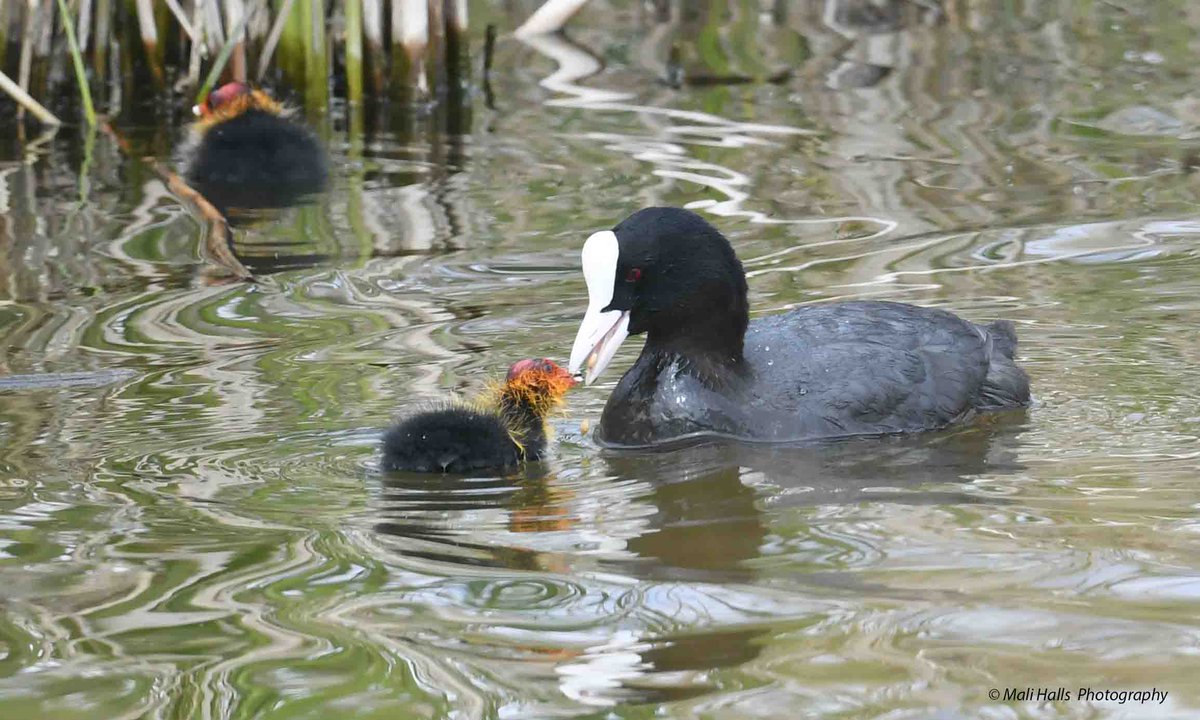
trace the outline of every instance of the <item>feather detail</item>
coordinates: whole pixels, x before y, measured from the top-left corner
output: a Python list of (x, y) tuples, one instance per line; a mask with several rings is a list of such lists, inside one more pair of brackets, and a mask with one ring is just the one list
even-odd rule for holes
[(200, 118), (193, 124), (193, 128), (202, 133), (213, 126), (237, 117), (251, 110), (256, 110), (282, 118), (290, 117), (295, 111), (273, 98), (264, 91), (255, 89), (222, 103), (214, 109), (204, 109)]

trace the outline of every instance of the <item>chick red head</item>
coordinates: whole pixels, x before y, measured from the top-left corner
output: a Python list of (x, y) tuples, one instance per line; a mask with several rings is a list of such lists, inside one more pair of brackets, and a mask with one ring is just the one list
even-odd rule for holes
[(237, 98), (251, 93), (251, 89), (248, 85), (238, 82), (230, 82), (210, 92), (203, 103), (194, 107), (193, 111), (200, 117), (207, 117), (215, 111)]
[(524, 359), (512, 365), (500, 390), (502, 397), (517, 401), (533, 409), (535, 414), (544, 417), (561, 404), (567, 391), (576, 384), (576, 380), (564, 369), (547, 359)]
[(545, 376), (549, 378), (570, 380), (570, 384), (574, 384), (574, 378), (565, 370), (547, 358), (540, 359), (523, 359), (513, 364), (507, 373), (506, 381), (513, 381), (527, 374), (536, 374)]

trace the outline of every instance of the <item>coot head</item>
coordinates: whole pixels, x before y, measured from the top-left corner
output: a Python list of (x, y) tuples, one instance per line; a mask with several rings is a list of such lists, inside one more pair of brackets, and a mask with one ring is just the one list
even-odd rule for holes
[(199, 105), (193, 107), (193, 113), (200, 117), (206, 117), (222, 107), (232, 102), (235, 98), (250, 94), (251, 89), (248, 85), (238, 82), (230, 82), (210, 92), (204, 101)]
[(647, 333), (645, 352), (680, 353), (693, 357), (708, 356), (721, 365), (734, 365), (742, 361), (743, 340), (748, 321), (747, 288), (743, 268), (727, 239), (699, 215), (679, 208), (653, 207), (636, 212), (609, 231), (596, 232), (583, 244), (582, 263), (589, 296), (588, 307), (574, 343), (569, 366), (571, 373), (582, 374), (589, 385), (604, 370), (627, 335)]
[(503, 397), (526, 407), (540, 417), (544, 417), (562, 402), (564, 395), (576, 382), (572, 375), (549, 359), (522, 359), (510, 367), (501, 391)]
[(198, 125), (207, 126), (239, 115), (250, 109), (259, 110), (272, 115), (287, 115), (285, 107), (273, 98), (267, 92), (240, 82), (230, 82), (210, 92), (202, 103), (192, 107), (193, 114), (199, 118)]

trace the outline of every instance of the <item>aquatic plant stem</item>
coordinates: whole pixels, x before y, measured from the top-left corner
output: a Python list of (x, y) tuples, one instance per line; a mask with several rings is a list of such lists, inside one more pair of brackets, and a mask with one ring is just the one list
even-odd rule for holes
[(291, 12), (295, 0), (284, 0), (283, 4), (276, 16), (274, 23), (269, 33), (265, 46), (259, 59), (259, 65), (256, 80), (261, 82), (265, 75)]
[(111, 0), (97, 0), (95, 9), (94, 38), (92, 44), (92, 65), (101, 87), (108, 85), (109, 56), (110, 18)]
[(363, 32), (369, 61), (368, 68), (370, 72), (373, 91), (377, 94), (382, 93), (384, 86), (383, 35), (383, 13), (382, 0), (361, 0), (363, 7)]
[(66, 34), (71, 55), (88, 126), (95, 127), (97, 120), (84, 65), (74, 27), (65, 0), (57, 0), (62, 23)]
[(78, 41), (81, 54), (87, 52), (92, 18), (92, 0), (82, 0), (79, 4)]
[[(21, 50), (19, 59), (17, 83), (19, 88), (23, 93), (28, 86), (30, 78), (33, 48), (36, 31), (35, 26), (38, 14), (37, 6), (29, 6), (24, 13), (24, 21), (21, 38)], [(27, 109), (26, 105), (21, 104), (17, 113), (17, 120), (21, 122)]]
[(424, 0), (392, 0), (391, 24), (393, 65), (393, 77), (400, 75), (402, 79), (401, 86), (417, 86), (424, 90), (425, 84), (422, 69), (422, 60), (429, 45), (429, 8)]
[(215, 84), (231, 55), (235, 47), (238, 43), (238, 39), (249, 17), (248, 14), (243, 13), (239, 19), (237, 26), (232, 29), (198, 93), (196, 97), (196, 104), (203, 103), (209, 92)]
[(146, 52), (146, 59), (157, 82), (161, 83), (165, 76), (158, 53), (158, 43), (157, 28), (155, 24), (153, 6), (150, 0), (136, 0), (135, 6), (140, 36)]
[(242, 0), (225, 0), (226, 25), (233, 28), (229, 40), (235, 43), (231, 58), (230, 75), (233, 81), (244, 83), (247, 78), (245, 45), (243, 29), (249, 19), (249, 14)]
[(362, 0), (345, 0), (344, 10), (345, 28), (345, 56), (348, 102), (353, 105), (361, 105), (363, 94), (363, 41), (362, 18)]
[(188, 37), (190, 41), (194, 44), (199, 41), (196, 32), (187, 18), (183, 8), (179, 5), (177, 0), (165, 0), (165, 4), (174, 16), (180, 27)]
[(23, 90), (4, 73), (0, 70), (0, 88), (12, 97), (22, 108), (27, 110), (35, 116), (38, 120), (47, 125), (57, 126), (62, 124), (60, 120)]
[(206, 48), (205, 37), (205, 14), (202, 6), (197, 3), (193, 10), (193, 21), (192, 25), (194, 34), (192, 40), (189, 56), (187, 75), (177, 83), (176, 88), (189, 87), (195, 87), (199, 82), (201, 59)]
[(325, 0), (306, 0), (302, 5), (302, 31), (304, 53), (305, 99), (306, 108), (310, 113), (317, 111), (324, 112), (328, 105), (328, 74), (326, 61)]
[(364, 140), (363, 133), (363, 117), (364, 109), (358, 105), (350, 105), (348, 109), (348, 156), (353, 170), (347, 178), (347, 197), (348, 217), (351, 230), (358, 243), (360, 264), (372, 257), (373, 249), (371, 234), (365, 218), (367, 212), (365, 199), (366, 173), (363, 161)]
[(98, 129), (97, 125), (93, 124), (88, 127), (84, 142), (83, 157), (80, 167), (78, 184), (80, 199), (80, 208), (87, 207), (90, 190), (90, 171), (94, 160), (95, 142)]

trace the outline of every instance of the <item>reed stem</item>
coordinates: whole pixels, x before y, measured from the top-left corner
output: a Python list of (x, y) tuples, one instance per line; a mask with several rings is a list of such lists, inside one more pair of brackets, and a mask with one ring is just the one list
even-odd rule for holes
[(177, 0), (164, 0), (167, 6), (186, 35), (193, 44), (199, 41), (196, 32), (187, 18), (183, 8), (179, 5)]
[(307, 107), (310, 111), (325, 110), (328, 104), (328, 78), (325, 43), (325, 0), (306, 0), (302, 5), (302, 15), (306, 21), (303, 25), (304, 50), (305, 98)]
[(85, 53), (88, 47), (92, 15), (92, 0), (80, 0), (79, 7), (78, 38), (79, 48), (81, 53)]
[(40, 121), (45, 124), (55, 126), (61, 125), (61, 121), (22, 89), (5, 74), (0, 70), (0, 88), (10, 95), (22, 108), (29, 111)]
[(96, 0), (94, 40), (92, 44), (92, 59), (93, 69), (102, 86), (108, 81), (107, 72), (109, 68), (108, 57), (108, 50), (110, 30), (111, 0)]
[(58, 0), (58, 5), (64, 30), (66, 34), (81, 98), (83, 105), (88, 126), (94, 128), (97, 122), (85, 68), (72, 20), (66, 4), (66, 0)]
[(344, 10), (345, 26), (345, 56), (348, 102), (353, 105), (361, 105), (363, 94), (363, 47), (362, 0), (345, 0)]
[(421, 69), (421, 61), (429, 45), (429, 11), (425, 0), (392, 0), (391, 32), (392, 36), (393, 72), (401, 76), (403, 87), (421, 83), (423, 76)]
[(363, 31), (369, 61), (366, 68), (370, 71), (373, 92), (378, 93), (383, 92), (385, 67), (383, 57), (383, 5), (382, 0), (362, 0), (363, 10)]
[(269, 33), (265, 46), (259, 59), (259, 65), (256, 77), (258, 82), (262, 82), (288, 20), (290, 18), (293, 6), (295, 0), (285, 0), (277, 14), (273, 25)]
[(199, 91), (196, 98), (196, 103), (201, 105), (204, 101), (215, 84), (233, 52), (242, 31), (249, 17), (248, 13), (243, 15), (239, 19), (238, 24), (229, 34), (223, 46)]
[(156, 81), (161, 83), (164, 78), (164, 73), (159, 61), (157, 28), (155, 24), (153, 6), (150, 0), (136, 0), (136, 11), (141, 39), (146, 51), (146, 57)]
[(242, 0), (225, 0), (226, 22), (227, 27), (235, 28), (230, 33), (229, 41), (234, 43), (230, 73), (232, 80), (244, 83), (247, 78), (244, 30), (250, 16)]
[[(39, 14), (37, 5), (27, 5), (25, 9), (21, 41), (21, 51), (19, 61), (17, 85), (22, 94), (29, 98), (25, 91), (29, 84), (32, 62), (32, 57), (35, 41), (37, 19)], [(18, 109), (17, 117), (18, 121), (22, 120), (27, 109), (27, 105), (22, 103)], [(57, 119), (54, 124), (58, 124)]]

